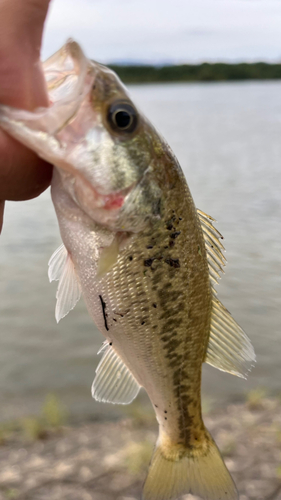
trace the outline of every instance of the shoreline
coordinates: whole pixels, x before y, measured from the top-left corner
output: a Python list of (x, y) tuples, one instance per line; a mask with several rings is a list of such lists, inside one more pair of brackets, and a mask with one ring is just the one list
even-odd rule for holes
[[(0, 500), (79, 500), (136, 500), (140, 498), (141, 490), (157, 435), (157, 424), (153, 414), (144, 412), (139, 408), (130, 417), (114, 422), (89, 422), (75, 426), (58, 426), (41, 435), (40, 439), (32, 440), (15, 432), (2, 441), (0, 448)], [(211, 411), (203, 416), (206, 426), (213, 436), (235, 481), (240, 494), (240, 500), (281, 500), (281, 400), (255, 397), (242, 404), (231, 404), (222, 409)], [(184, 496), (186, 500), (196, 498), (191, 496)]]
[(125, 84), (136, 83), (157, 83), (196, 82), (203, 82), (250, 81), (259, 80), (263, 81), (268, 80), (281, 80), (281, 63), (273, 63), (257, 62), (249, 63), (245, 62), (237, 63), (225, 63), (221, 62), (211, 63), (206, 62), (199, 64), (158, 65), (136, 64), (107, 64), (115, 72)]

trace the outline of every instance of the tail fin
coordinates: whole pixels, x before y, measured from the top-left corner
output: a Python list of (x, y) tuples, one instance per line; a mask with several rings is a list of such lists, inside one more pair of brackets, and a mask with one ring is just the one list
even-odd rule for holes
[(196, 450), (180, 449), (178, 445), (169, 444), (160, 439), (157, 444), (151, 462), (147, 478), (144, 487), (142, 500), (174, 500), (184, 494), (190, 493), (199, 496), (205, 500), (238, 500), (238, 493), (234, 483), (225, 465), (218, 449), (215, 443), (206, 430), (206, 439), (201, 448)]

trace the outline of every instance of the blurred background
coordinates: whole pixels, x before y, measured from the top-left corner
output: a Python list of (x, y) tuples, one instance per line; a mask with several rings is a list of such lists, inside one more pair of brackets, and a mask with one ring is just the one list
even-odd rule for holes
[[(212, 66), (212, 78), (199, 77), (197, 81), (143, 82), (148, 64), (157, 70), (170, 65), (168, 80), (176, 80), (173, 65), (200, 65), (207, 62), (233, 64), (266, 62), (268, 76), (272, 64), (280, 71), (281, 55), (280, 35), (281, 17), (281, 2), (274, 0), (175, 0), (171, 1), (149, 0), (102, 0), (54, 0), (46, 26), (43, 50), (44, 59), (58, 49), (70, 35), (81, 43), (88, 57), (107, 64), (121, 65), (120, 74), (126, 70), (129, 80), (137, 81), (136, 74), (142, 74), (140, 81), (128, 87), (133, 100), (166, 139), (179, 159), (197, 207), (217, 219), (216, 226), (223, 235), (228, 263), (218, 289), (219, 297), (251, 339), (256, 351), (257, 363), (246, 381), (227, 375), (205, 365), (203, 372), (203, 398), (207, 406), (240, 418), (244, 401), (265, 412), (276, 411), (276, 406), (262, 405), (261, 400), (265, 395), (278, 399), (281, 393), (281, 335), (281, 233), (280, 228), (281, 206), (281, 80), (268, 77), (243, 80), (236, 76), (234, 81), (201, 81), (206, 80), (228, 80), (227, 71), (219, 77)], [(54, 211), (48, 190), (37, 199), (19, 203), (7, 203), (0, 247), (0, 420), (4, 425), (17, 419), (41, 415), (42, 407), (61, 414), (57, 407), (61, 405), (67, 413), (69, 422), (79, 424), (92, 421), (118, 420), (133, 415), (151, 415), (150, 403), (142, 391), (133, 408), (97, 403), (91, 399), (90, 389), (99, 359), (97, 354), (103, 339), (90, 318), (82, 301), (57, 325), (54, 318), (56, 284), (48, 284), (47, 261), (61, 242)], [(254, 490), (244, 490), (244, 498), (259, 498)], [(108, 495), (84, 498), (112, 498)]]

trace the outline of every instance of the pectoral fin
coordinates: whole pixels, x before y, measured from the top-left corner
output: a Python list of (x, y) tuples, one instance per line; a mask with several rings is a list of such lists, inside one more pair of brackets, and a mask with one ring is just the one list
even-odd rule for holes
[(81, 296), (81, 289), (71, 257), (64, 246), (62, 244), (53, 254), (49, 262), (49, 269), (48, 273), (50, 281), (59, 280), (59, 283), (56, 295), (57, 300), (56, 305), (55, 315), (57, 322), (68, 314), (68, 312), (74, 308)]
[(106, 274), (107, 274), (117, 261), (119, 252), (119, 241), (118, 237), (115, 237), (112, 242), (110, 246), (108, 247), (103, 248), (100, 254), (98, 265), (97, 276), (97, 278), (100, 278)]
[(96, 401), (113, 403), (114, 404), (128, 404), (132, 402), (138, 394), (140, 387), (130, 371), (111, 346), (106, 343), (102, 348), (105, 352), (96, 370), (96, 376), (92, 385), (92, 396)]
[(243, 330), (234, 320), (229, 312), (218, 299), (214, 295), (212, 303), (211, 325), (209, 341), (205, 362), (221, 370), (232, 374), (242, 378), (247, 378), (247, 373), (255, 363), (255, 355), (254, 350), (249, 339)]
[(53, 254), (50, 259), (48, 263), (48, 274), (49, 280), (50, 282), (59, 280), (62, 274), (65, 264), (67, 257), (67, 251), (64, 245), (62, 243)]

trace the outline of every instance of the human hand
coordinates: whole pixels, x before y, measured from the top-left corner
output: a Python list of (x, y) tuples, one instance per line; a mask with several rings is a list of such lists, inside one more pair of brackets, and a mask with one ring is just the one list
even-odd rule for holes
[[(44, 23), (47, 15), (50, 0), (0, 0), (0, 103), (28, 110), (32, 110), (39, 106), (48, 106), (48, 98), (43, 74), (40, 61), (40, 53)], [(47, 188), (51, 181), (52, 171), (51, 165), (41, 159), (34, 153), (13, 139), (0, 129), (0, 233), (2, 229), (4, 205), (4, 200), (24, 200), (36, 197)]]

